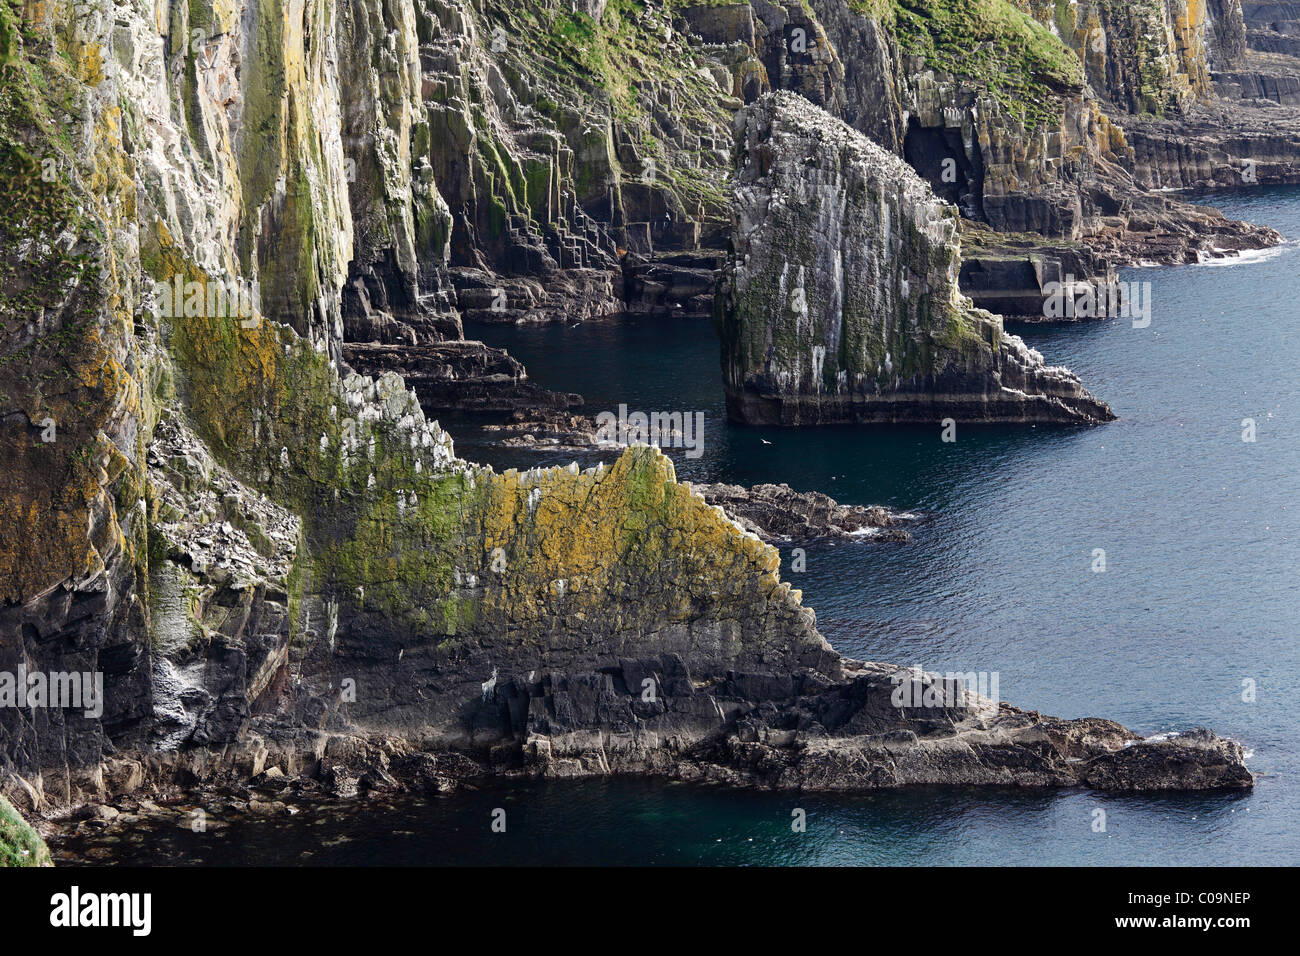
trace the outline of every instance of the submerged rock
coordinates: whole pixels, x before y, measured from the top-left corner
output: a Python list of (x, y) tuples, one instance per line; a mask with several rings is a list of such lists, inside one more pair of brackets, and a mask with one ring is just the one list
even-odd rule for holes
[(729, 416), (741, 422), (786, 425), (852, 422), (937, 422), (948, 416), (960, 421), (1096, 424), (1115, 418), (1108, 405), (1094, 398), (1068, 369), (1046, 365), (1041, 355), (1002, 330), (1002, 318), (974, 308), (958, 289), (960, 262), (956, 210), (938, 199), (906, 163), (793, 93), (776, 93), (764, 97), (739, 115), (732, 246), (715, 307), (723, 344), (723, 364)]

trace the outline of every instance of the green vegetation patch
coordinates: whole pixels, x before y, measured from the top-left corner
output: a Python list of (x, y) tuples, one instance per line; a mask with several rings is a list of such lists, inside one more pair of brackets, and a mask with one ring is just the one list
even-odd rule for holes
[[(716, 219), (724, 218), (729, 199), (716, 158), (696, 149), (695, 162), (680, 162), (690, 150), (661, 138), (663, 132), (648, 90), (650, 85), (673, 89), (677, 95), (673, 107), (659, 106), (689, 131), (729, 130), (731, 108), (723, 104), (725, 93), (700, 73), (702, 63), (662, 14), (663, 9), (638, 0), (609, 0), (599, 21), (562, 3), (556, 10), (534, 0), (487, 4), (489, 46), (492, 29), (500, 28), (509, 39), (509, 49), (520, 57), (519, 68), (542, 79), (541, 90), (532, 105), (565, 133), (591, 126), (594, 136), (603, 135), (603, 109), (622, 128), (640, 132), (638, 149), (641, 159), (654, 161), (659, 185), (671, 190), (692, 214), (697, 206)], [(581, 197), (587, 194), (590, 163), (580, 156), (574, 173), (576, 193)], [(556, 102), (557, 97), (570, 90), (582, 95)], [(669, 9), (700, 5), (674, 0)], [(705, 0), (709, 5), (728, 6), (737, 3)], [(515, 182), (516, 194), (523, 200), (524, 193)]]
[(999, 104), (1031, 130), (1056, 118), (1059, 95), (1066, 90), (1082, 87), (1085, 81), (1080, 59), (1051, 31), (1007, 0), (848, 0), (853, 9), (892, 27), (902, 50), (923, 58), (931, 68), (948, 74), (965, 77), (986, 88)]
[(0, 867), (18, 867), (51, 866), (52, 862), (49, 850), (40, 835), (19, 815), (17, 811), (4, 797), (0, 795)]

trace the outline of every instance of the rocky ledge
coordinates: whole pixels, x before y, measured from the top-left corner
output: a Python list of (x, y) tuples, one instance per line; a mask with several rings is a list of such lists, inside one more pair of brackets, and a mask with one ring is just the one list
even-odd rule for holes
[(767, 541), (857, 537), (874, 541), (905, 542), (912, 538), (906, 527), (910, 518), (880, 506), (842, 505), (821, 492), (797, 492), (785, 484), (762, 484), (747, 488), (737, 485), (716, 483), (691, 485), (692, 490), (701, 495), (708, 504), (721, 507), (747, 530)]
[(478, 341), (455, 340), (428, 344), (346, 343), (343, 348), (348, 365), (364, 374), (378, 376), (386, 372), (398, 372), (415, 392), (422, 406), (428, 410), (503, 411), (520, 409), (557, 411), (582, 404), (582, 397), (572, 393), (556, 393), (529, 381), (523, 365), (502, 350), (492, 348)]
[[(855, 537), (876, 542), (907, 542), (912, 537), (905, 527), (912, 519), (880, 506), (842, 505), (821, 492), (798, 492), (784, 484), (761, 484), (750, 487), (721, 483), (687, 484), (710, 505), (721, 507), (740, 527), (767, 542)], [(485, 433), (495, 436), (501, 446), (541, 452), (621, 453), (623, 445), (601, 438), (598, 425), (589, 417), (555, 409), (541, 409), (532, 411), (516, 410), (507, 423), (483, 425)], [(663, 448), (665, 454), (681, 454), (681, 449)]]
[(1070, 370), (1046, 365), (1041, 355), (1002, 330), (1002, 318), (975, 308), (958, 290), (960, 263), (957, 210), (939, 199), (906, 163), (794, 93), (766, 95), (739, 114), (731, 250), (714, 309), (722, 340), (724, 379), (730, 418), (747, 423), (792, 425), (855, 422), (937, 422), (946, 417), (965, 422), (1098, 424), (1115, 418), (1108, 406), (1092, 396)]
[(506, 422), (484, 425), (483, 430), (497, 443), (505, 447), (542, 451), (594, 452), (603, 450), (620, 451), (620, 447), (611, 442), (602, 442), (597, 435), (598, 427), (592, 418), (557, 408), (534, 407), (515, 409)]
[(103, 829), (194, 806), (220, 817), (234, 813), (285, 814), (300, 800), (408, 793), (448, 793), (465, 783), (630, 774), (768, 790), (857, 792), (915, 785), (1082, 787), (1116, 793), (1252, 788), (1241, 745), (1203, 729), (1145, 739), (1109, 719), (1060, 719), (994, 701), (970, 689), (961, 675), (942, 675), (887, 664), (828, 657), (835, 676), (813, 667), (797, 673), (732, 672), (711, 681), (698, 680), (679, 655), (667, 654), (657, 658), (623, 660), (596, 673), (519, 675), (485, 690), (477, 729), (496, 742), (470, 749), (450, 749), (433, 738), (387, 733), (309, 735), (265, 719), (240, 745), (225, 750), (119, 755), (103, 765), (100, 800), (47, 813), (47, 820), (65, 833), (82, 828)]
[[(1060, 719), (985, 699), (950, 678), (884, 664), (843, 660), (844, 680), (783, 707), (761, 707), (737, 724), (735, 731), (700, 748), (689, 768), (708, 780), (768, 788), (808, 790), (858, 790), (918, 784), (1062, 787), (1079, 786), (1108, 791), (1135, 792), (1188, 789), (1235, 789), (1253, 786), (1241, 745), (1200, 727), (1181, 735), (1144, 739), (1115, 722), (1096, 718)], [(904, 689), (912, 702), (945, 701), (940, 706), (899, 708), (895, 703)]]

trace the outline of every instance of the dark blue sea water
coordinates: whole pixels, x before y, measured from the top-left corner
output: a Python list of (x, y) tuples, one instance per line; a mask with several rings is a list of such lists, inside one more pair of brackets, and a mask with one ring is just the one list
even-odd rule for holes
[[(1003, 700), (1065, 717), (1105, 715), (1148, 735), (1206, 725), (1244, 742), (1259, 780), (1253, 793), (1126, 797), (1092, 794), (928, 789), (831, 799), (699, 789), (634, 781), (585, 781), (462, 794), (445, 800), (342, 809), (279, 823), (243, 822), (214, 836), (171, 830), (138, 849), (140, 861), (396, 863), (1015, 864), (1289, 864), (1300, 849), (1300, 507), (1294, 499), (1300, 460), (1300, 247), (1293, 245), (1226, 265), (1130, 270), (1124, 279), (1152, 283), (1151, 327), (1135, 330), (1129, 320), (1016, 329), (1052, 362), (1067, 365), (1116, 410), (1120, 421), (1097, 429), (963, 428), (954, 444), (941, 443), (939, 428), (749, 429), (724, 423), (718, 347), (710, 324), (682, 320), (585, 323), (575, 328), (475, 327), (466, 333), (510, 350), (541, 384), (586, 395), (587, 410), (706, 411), (706, 453), (695, 462), (677, 457), (679, 477), (742, 483), (781, 481), (850, 502), (887, 504), (919, 514), (912, 544), (808, 544), (805, 573), (782, 573), (800, 587), (830, 642), (847, 655), (943, 670), (998, 672)], [(1300, 237), (1300, 190), (1264, 190), (1215, 200), (1226, 213)], [(472, 427), (452, 425), (461, 455), (507, 466), (569, 461), (574, 456), (505, 453), (476, 444)], [(494, 807), (509, 811), (505, 835), (488, 829)], [(791, 833), (791, 810), (808, 810), (807, 833)], [(1092, 830), (1096, 808), (1106, 810), (1106, 833)], [(1106, 571), (1094, 573), (1094, 549), (1105, 549)], [(1255, 421), (1256, 442), (1241, 440), (1246, 418)]]

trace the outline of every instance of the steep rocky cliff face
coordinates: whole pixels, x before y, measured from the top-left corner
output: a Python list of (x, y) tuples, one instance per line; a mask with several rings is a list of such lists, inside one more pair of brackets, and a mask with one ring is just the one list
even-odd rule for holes
[(1159, 114), (1184, 112), (1190, 105), (1211, 95), (1210, 70), (1212, 55), (1231, 63), (1244, 49), (1244, 29), (1239, 30), (1241, 8), (1232, 9), (1234, 0), (1216, 4), (1213, 14), (1205, 0), (1093, 0), (1062, 4), (1040, 0), (1029, 0), (1022, 5), (1080, 55), (1090, 87), (1121, 112)]
[(741, 421), (789, 424), (851, 422), (938, 421), (949, 416), (962, 421), (1097, 423), (1115, 417), (1065, 369), (1049, 367), (1018, 338), (1004, 334), (1000, 318), (972, 307), (957, 289), (960, 267), (955, 210), (941, 202), (907, 164), (793, 93), (769, 94), (739, 116), (733, 240), (718, 305), (729, 413)]
[[(968, 229), (967, 292), (996, 311), (1039, 312), (1041, 286), (1069, 274), (1107, 279), (1115, 266), (1140, 261), (1181, 261), (1277, 241), (1271, 232), (1234, 223), (1146, 188), (1239, 184), (1246, 161), (1259, 183), (1292, 181), (1287, 159), (1300, 141), (1279, 117), (1205, 120), (1202, 126), (1254, 131), (1191, 150), (1180, 130), (1190, 114), (1211, 109), (1231, 70), (1243, 67), (1245, 23), (1236, 0), (1152, 0), (1061, 5), (1009, 0), (871, 0), (640, 3), (627, 0), (577, 5), (421, 0), (362, 29), (363, 9), (339, 13), (351, 53), (340, 78), (346, 171), (371, 188), (351, 191), (353, 207), (379, 185), (391, 199), (353, 210), (359, 246), (344, 295), (345, 340), (386, 344), (459, 340), (458, 316), (491, 321), (559, 321), (636, 311), (667, 315), (707, 314), (717, 268), (725, 252), (731, 119), (741, 106), (772, 88), (795, 91), (903, 157), (970, 221), (993, 230)], [(471, 380), (482, 373), (474, 356), (450, 345), (427, 359), (427, 378)], [(366, 355), (367, 370), (413, 366), (390, 347)], [(374, 89), (385, 101), (383, 128), (365, 118)], [(370, 51), (379, 34), (392, 31), (393, 49)], [(522, 407), (525, 396), (502, 393), (501, 407)], [(1241, 79), (1247, 90), (1268, 81)]]
[(1144, 113), (1125, 122), (1134, 151), (1131, 170), (1142, 186), (1161, 188), (1231, 188), (1263, 183), (1300, 183), (1297, 155), (1300, 147), (1300, 67), (1300, 45), (1287, 40), (1295, 31), (1295, 5), (1229, 0), (1209, 0), (1203, 19), (1196, 4), (1187, 4), (1188, 24), (1201, 22), (1211, 85), (1210, 95), (1201, 94), (1174, 114)]
[[(1068, 273), (1108, 279), (1114, 266), (1140, 261), (1180, 261), (1276, 241), (1276, 237), (1146, 189), (1173, 184), (1160, 168), (1181, 166), (1180, 186), (1239, 183), (1242, 161), (1251, 160), (1260, 182), (1290, 181), (1280, 158), (1298, 142), (1284, 130), (1270, 142), (1228, 144), (1202, 159), (1190, 160), (1177, 133), (1125, 133), (1167, 117), (1175, 131), (1188, 115), (1217, 103), (1214, 71), (1239, 67), (1245, 27), (1235, 0), (1152, 0), (1064, 5), (993, 0), (954, 4), (943, 0), (808, 0), (643, 3), (623, 0), (564, 8), (541, 2), (468, 4), (455, 0), (416, 3), (389, 58), (414, 78), (390, 116), (411, 116), (390, 128), (393, 194), (413, 175), (420, 195), (421, 250), (446, 248), (412, 266), (401, 242), (375, 247), (371, 276), (344, 298), (349, 313), (403, 312), (414, 295), (440, 318), (415, 321), (416, 332), (364, 317), (354, 320), (345, 338), (359, 342), (413, 341), (425, 325), (440, 339), (456, 339), (455, 314), (487, 321), (552, 321), (636, 311), (668, 315), (705, 314), (725, 248), (731, 119), (740, 107), (773, 88), (795, 91), (904, 158), (971, 222), (993, 230), (968, 229), (967, 292), (998, 311), (1037, 312), (1042, 285)], [(473, 377), (473, 360), (460, 367), (450, 350), (429, 359), (431, 375)], [(371, 135), (347, 118), (359, 96), (348, 89), (343, 96), (347, 144)], [(391, 348), (369, 354), (368, 368), (396, 367)], [(358, 157), (354, 172), (366, 179), (375, 164)], [(1261, 132), (1270, 127), (1251, 117), (1239, 122)]]
[[(828, 109), (894, 129), (890, 148), (908, 150), (894, 81), (837, 53), (814, 4), (464, 3), (453, 0), (216, 0), (0, 4), (0, 368), (0, 672), (102, 673), (103, 708), (0, 707), (2, 786), (23, 808), (281, 769), (341, 791), (405, 777), (464, 776), (455, 747), (474, 772), (576, 773), (638, 770), (789, 785), (877, 786), (938, 779), (956, 762), (963, 780), (1119, 787), (1250, 785), (1238, 747), (1210, 737), (1130, 747), (1132, 735), (980, 704), (936, 716), (887, 710), (888, 672), (840, 660), (779, 573), (778, 554), (680, 484), (660, 454), (634, 448), (609, 469), (496, 473), (461, 460), (423, 406), (569, 402), (531, 387), (518, 363), (461, 337), (461, 317), (543, 320), (621, 310), (700, 311), (709, 301), (727, 215), (732, 116), (746, 101), (783, 86)], [(889, 383), (888, 366), (953, 384), (979, 409), (1005, 405), (1015, 388), (1020, 417), (1103, 418), (1104, 408), (956, 298), (949, 215), (913, 188), (891, 212), (916, 299), (890, 285), (898, 317), (881, 342), (858, 342), (855, 395)], [(901, 62), (885, 21), (842, 9), (874, 64)], [(955, 759), (936, 740), (960, 732), (971, 745)]]
[[(177, 24), (135, 7), (118, 8), (117, 20), (52, 8), (47, 19), (13, 24), (6, 67), (5, 361), (9, 368), (3, 407), (5, 556), (0, 568), (0, 671), (103, 672), (103, 714), (38, 707), (0, 710), (3, 761), (55, 800), (113, 785), (114, 752), (235, 744), (259, 713), (291, 735), (332, 727), (411, 728), (468, 742), (478, 723), (512, 734), (490, 689), (529, 674), (560, 675), (625, 657), (679, 653), (702, 679), (756, 660), (771, 668), (838, 665), (797, 596), (777, 580), (777, 555), (679, 485), (657, 453), (632, 451), (612, 469), (498, 475), (454, 459), (450, 442), (395, 374), (365, 379), (340, 364), (349, 286), (381, 325), (418, 306), (419, 277), (403, 270), (425, 216), (443, 208), (406, 182), (402, 112), (412, 90), (402, 69), (371, 71), (370, 95), (342, 100), (338, 10), (310, 4), (295, 11), (273, 5), (197, 15), (182, 5)], [(214, 294), (226, 276), (261, 287), (248, 312)], [(393, 13), (372, 58), (396, 55), (411, 24)], [(345, 116), (367, 131), (351, 156), (344, 152)], [(562, 689), (541, 675), (530, 686), (541, 702)], [(355, 40), (366, 33), (357, 9), (345, 31)], [(360, 65), (346, 82), (368, 86)]]

